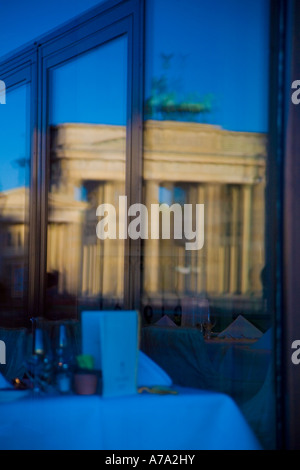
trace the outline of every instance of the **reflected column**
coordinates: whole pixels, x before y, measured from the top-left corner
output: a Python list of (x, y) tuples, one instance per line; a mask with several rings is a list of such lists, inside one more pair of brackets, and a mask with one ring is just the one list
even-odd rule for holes
[[(104, 298), (109, 296), (112, 297), (117, 295), (118, 276), (117, 275), (118, 266), (117, 251), (117, 240), (113, 240), (108, 238), (104, 240), (103, 247), (102, 269), (103, 271), (103, 294)], [(114, 205), (115, 186), (114, 182), (106, 182), (104, 188), (104, 199), (105, 203), (112, 204)]]
[(217, 184), (207, 184), (205, 193), (206, 197), (205, 203), (206, 213), (206, 226), (207, 264), (207, 278), (206, 282), (207, 290), (210, 294), (215, 293), (219, 293), (220, 289), (220, 275), (219, 275), (221, 267), (219, 262), (220, 254), (219, 250), (220, 240), (220, 213), (221, 191), (221, 185)]
[(251, 266), (250, 287), (252, 292), (256, 294), (261, 294), (262, 292), (261, 272), (265, 264), (264, 241), (264, 232), (265, 210), (265, 182), (263, 181), (253, 185), (253, 193), (251, 235), (252, 242), (251, 255)]
[(242, 241), (241, 264), (241, 293), (247, 293), (249, 289), (250, 254), (251, 244), (251, 204), (252, 186), (248, 184), (242, 185)]
[[(144, 289), (147, 294), (156, 294), (159, 290), (159, 273), (160, 263), (159, 252), (160, 254), (159, 245), (159, 239), (152, 239), (150, 235), (151, 235), (151, 230), (158, 231), (158, 227), (151, 226), (151, 220), (149, 216), (149, 235), (148, 240), (145, 241), (144, 256)], [(151, 210), (151, 204), (159, 204), (159, 185), (157, 181), (149, 181), (151, 180), (145, 182), (145, 197), (146, 205), (149, 215)]]
[(230, 245), (230, 271), (229, 292), (233, 294), (238, 292), (238, 274), (239, 244), (239, 196), (240, 192), (238, 186), (231, 186), (231, 212)]
[[(207, 234), (206, 230), (206, 226), (204, 224), (204, 245), (201, 250), (195, 251), (197, 258), (197, 293), (205, 292), (206, 288), (206, 279), (207, 277), (206, 272), (207, 268), (206, 259)], [(198, 204), (204, 203), (205, 199), (205, 189), (204, 185), (198, 185), (197, 190), (197, 195)], [(204, 206), (204, 211), (208, 210), (206, 204)]]

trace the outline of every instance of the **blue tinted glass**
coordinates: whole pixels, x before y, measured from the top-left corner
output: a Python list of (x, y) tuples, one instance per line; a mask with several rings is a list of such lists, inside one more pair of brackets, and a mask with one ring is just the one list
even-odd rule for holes
[(0, 29), (0, 57), (28, 43), (33, 42), (36, 38), (61, 25), (93, 7), (104, 2), (106, 0), (54, 0), (50, 1), (29, 0), (25, 2), (21, 0), (16, 0), (12, 2), (1, 2)]
[(124, 239), (101, 239), (97, 236), (96, 227), (105, 214), (96, 216), (97, 207), (103, 204), (110, 204), (121, 219), (125, 215), (119, 207), (119, 196), (125, 195), (126, 127), (127, 101), (127, 37), (123, 36), (66, 62), (50, 71), (49, 118), (51, 141), (51, 163), (49, 197), (47, 253), (47, 315), (53, 318), (60, 318), (65, 315), (76, 318), (81, 310), (87, 308), (114, 308), (122, 306), (124, 291)]
[(50, 124), (56, 124), (67, 122), (79, 123), (83, 122), (93, 124), (101, 123), (105, 124), (126, 125), (126, 89), (127, 83), (126, 79), (127, 61), (127, 42), (124, 38), (120, 38), (73, 60), (56, 69), (52, 75), (52, 92), (55, 97), (50, 104)]
[(236, 0), (217, 0), (212, 3), (210, 0), (189, 0), (183, 10), (181, 0), (163, 0), (159, 1), (148, 0), (147, 7), (146, 50), (147, 57), (146, 66), (146, 118), (194, 121), (220, 125), (227, 129), (239, 131), (265, 132), (267, 128), (268, 75), (269, 1), (258, 0), (243, 2)]
[(0, 165), (1, 169), (0, 176), (0, 191), (14, 190), (21, 187), (28, 186), (29, 182), (30, 154), (30, 148), (28, 136), (28, 114), (29, 110), (28, 105), (28, 88), (24, 86), (7, 92), (6, 97), (6, 104), (0, 107), (0, 133), (1, 137), (0, 144), (1, 151), (0, 156)]
[(27, 235), (29, 207), (30, 151), (30, 140), (29, 127), (30, 123), (29, 84), (20, 87), (7, 90), (5, 104), (0, 104), (0, 241), (0, 317), (2, 326), (7, 321), (16, 325), (24, 320), (24, 302), (27, 297), (27, 288), (28, 256)]
[(160, 216), (151, 218), (151, 231), (161, 237), (149, 236), (143, 243), (143, 279), (141, 348), (154, 360), (167, 371), (175, 383), (185, 386), (221, 392), (231, 395), (265, 448), (273, 448), (275, 444), (275, 411), (272, 338), (274, 318), (266, 303), (266, 273), (268, 269), (265, 253), (265, 194), (267, 179), (269, 26), (269, 0), (189, 0), (184, 3), (180, 0), (146, 0), (146, 48), (144, 111), (144, 200), (148, 210), (163, 203)]

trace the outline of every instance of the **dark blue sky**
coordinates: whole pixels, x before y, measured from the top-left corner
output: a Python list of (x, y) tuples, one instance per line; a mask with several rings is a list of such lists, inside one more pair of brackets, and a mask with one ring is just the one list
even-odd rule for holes
[[(200, 100), (207, 95), (214, 97), (212, 110), (206, 117), (206, 122), (218, 125), (228, 130), (258, 132), (267, 132), (269, 31), (268, 20), (269, 0), (148, 0), (146, 11), (146, 55), (145, 98), (150, 97), (152, 79), (167, 76), (169, 89), (181, 101), (194, 99)], [(72, 122), (125, 124), (126, 90), (126, 60), (125, 41), (117, 41), (84, 56), (55, 71), (53, 75), (53, 94), (51, 98), (51, 123)], [(0, 57), (43, 34), (101, 2), (96, 0), (12, 0), (0, 0)], [(24, 136), (12, 141), (9, 137), (12, 131), (11, 116), (15, 116), (15, 136), (24, 134), (24, 100), (10, 100), (8, 94), (6, 106), (0, 106), (0, 174), (9, 165), (8, 158), (23, 158), (28, 148)], [(21, 175), (13, 169), (10, 178), (1, 178), (2, 190), (6, 187), (13, 187)], [(170, 57), (168, 64), (162, 60), (162, 53)]]
[(28, 166), (21, 166), (17, 163), (25, 160), (24, 159), (28, 160), (30, 145), (28, 137), (29, 133), (28, 121), (29, 119), (29, 91), (27, 85), (13, 90), (8, 96), (10, 104), (0, 105), (0, 191), (28, 185), (29, 170)]
[[(174, 54), (169, 71), (171, 81), (176, 84), (183, 97), (193, 94), (201, 97), (209, 94), (214, 96), (214, 107), (208, 122), (220, 125), (226, 129), (264, 132), (267, 128), (268, 38), (269, 33), (268, 22), (269, 0), (147, 0), (146, 40), (146, 96), (149, 96), (152, 77), (161, 77), (162, 71), (161, 54)], [(34, 0), (14, 0), (10, 2), (0, 0), (0, 56), (34, 39), (95, 5), (104, 2), (100, 0)]]
[(72, 60), (53, 70), (50, 95), (50, 115), (49, 120), (50, 124), (58, 124), (66, 122), (79, 122), (95, 124), (99, 123), (125, 125), (126, 121), (127, 65), (127, 38), (123, 36), (83, 55)]
[(226, 129), (239, 131), (262, 132), (267, 131), (268, 85), (269, 25), (269, 0), (150, 0), (147, 9), (148, 18), (147, 25), (146, 48), (147, 63), (146, 68), (146, 92), (148, 93), (152, 77), (159, 77), (162, 73), (161, 53), (168, 55), (173, 54), (170, 64), (169, 74), (185, 96), (192, 93), (202, 95), (213, 94), (215, 105), (208, 122), (220, 125)]
[(105, 0), (9, 0), (0, 0), (0, 57), (46, 33), (51, 30), (100, 3)]

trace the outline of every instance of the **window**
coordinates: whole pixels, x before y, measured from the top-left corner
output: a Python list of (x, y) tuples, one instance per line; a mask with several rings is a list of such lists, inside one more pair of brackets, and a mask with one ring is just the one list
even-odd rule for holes
[[(171, 0), (146, 0), (146, 31), (143, 178), (145, 206), (168, 204), (172, 209), (177, 203), (182, 214), (190, 207), (194, 209), (189, 215), (195, 242), (200, 236), (196, 221), (196, 206), (204, 205), (203, 231), (205, 244), (199, 249), (188, 250), (185, 236), (178, 240), (173, 229), (170, 237), (143, 240), (142, 311), (143, 312), (142, 345), (144, 351), (166, 370), (177, 384), (229, 393), (239, 405), (264, 446), (272, 449), (276, 444), (273, 424), (276, 411), (274, 394), (273, 353), (274, 312), (266, 305), (266, 272), (270, 269), (266, 257), (266, 192), (268, 147), (269, 19), (269, 1), (189, 1), (183, 12), (181, 1)], [(263, 427), (255, 402), (260, 400), (268, 410)], [(182, 224), (182, 220), (170, 215), (171, 227)]]
[[(141, 348), (168, 372), (174, 381), (181, 385), (228, 393), (238, 404), (264, 448), (276, 448), (276, 381), (274, 364), (280, 362), (275, 343), (280, 314), (271, 299), (281, 294), (274, 268), (280, 242), (272, 212), (275, 204), (281, 204), (281, 193), (275, 187), (278, 182), (276, 152), (280, 146), (270, 131), (270, 86), (274, 87), (269, 65), (277, 68), (279, 59), (272, 52), (269, 38), (278, 40), (279, 15), (274, 15), (274, 4), (268, 0), (215, 0), (189, 0), (185, 9), (181, 0), (112, 0), (106, 2), (90, 0), (84, 7), (76, 4), (67, 12), (64, 8), (49, 19), (49, 29), (82, 12), (78, 17), (4, 59), (0, 64), (0, 79), (5, 83), (6, 103), (0, 109), (0, 326), (28, 326), (31, 317), (44, 317), (50, 320), (79, 319), (83, 309), (139, 309), (141, 313)], [(34, 24), (35, 29), (23, 31), (25, 40), (45, 32), (43, 24)], [(147, 224), (143, 226), (143, 206), (148, 216)], [(100, 4), (84, 14), (85, 8)], [(11, 41), (10, 48), (21, 45)]]
[(12, 323), (16, 325), (20, 322), (24, 322), (28, 314), (27, 310), (28, 300), (29, 250), (28, 232), (31, 165), (31, 87), (30, 76), (31, 66), (26, 66), (6, 76), (2, 75), (6, 85), (6, 105), (1, 105), (0, 122), (1, 133), (0, 144), (0, 228), (2, 241), (0, 255), (0, 290), (1, 320), (2, 324)]

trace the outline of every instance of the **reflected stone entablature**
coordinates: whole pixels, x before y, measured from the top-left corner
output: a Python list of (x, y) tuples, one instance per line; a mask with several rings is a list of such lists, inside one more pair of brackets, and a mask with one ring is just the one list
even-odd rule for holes
[[(160, 187), (165, 186), (171, 192), (178, 186), (184, 187), (188, 204), (205, 203), (205, 247), (197, 253), (187, 254), (179, 243), (167, 243), (163, 240), (148, 240), (145, 245), (144, 256), (145, 272), (143, 281), (144, 293), (150, 297), (161, 296), (162, 287), (166, 295), (196, 295), (203, 293), (209, 296), (262, 296), (261, 274), (264, 264), (264, 199), (267, 138), (265, 134), (228, 131), (214, 125), (168, 121), (145, 121), (144, 126), (143, 172), (145, 205), (162, 202), (158, 199)], [(126, 155), (126, 128), (122, 126), (69, 123), (51, 127), (51, 173), (48, 221), (48, 270), (60, 272), (59, 290), (76, 295), (121, 297), (123, 290), (123, 265), (124, 247), (122, 241), (115, 240), (100, 244), (96, 236), (96, 207), (104, 202), (113, 203), (116, 196), (124, 194)], [(5, 230), (14, 232), (16, 223), (24, 224), (24, 214), (17, 210), (18, 194), (25, 189), (18, 188), (0, 194), (0, 201), (5, 201), (0, 214), (1, 223), (5, 223)], [(6, 269), (4, 265), (10, 261), (8, 257), (0, 263), (2, 277)], [(100, 293), (100, 278), (105, 279)], [(14, 256), (10, 247), (11, 261)]]
[[(255, 184), (265, 178), (266, 145), (266, 135), (258, 133), (227, 131), (217, 126), (204, 124), (168, 121), (146, 121), (144, 129), (144, 176), (146, 180), (218, 183), (225, 184)], [(125, 166), (126, 129), (121, 126), (78, 124), (71, 123), (61, 125), (52, 129), (52, 157), (58, 161), (60, 166), (60, 179), (78, 181), (82, 179), (92, 179), (98, 175), (104, 180), (114, 179), (119, 181), (124, 178)]]

